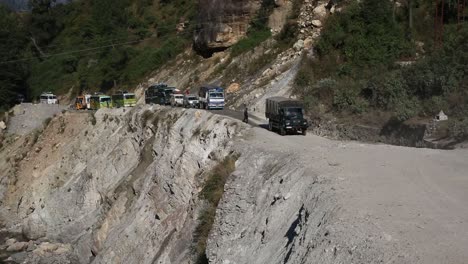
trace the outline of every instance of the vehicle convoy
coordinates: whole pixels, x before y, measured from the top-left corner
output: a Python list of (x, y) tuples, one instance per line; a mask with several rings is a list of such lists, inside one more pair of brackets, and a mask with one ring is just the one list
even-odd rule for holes
[(58, 104), (58, 100), (56, 96), (50, 92), (45, 92), (40, 95), (40, 103), (43, 104)]
[(174, 93), (170, 95), (172, 96), (171, 97), (170, 102), (171, 106), (182, 106), (183, 104), (184, 98), (183, 94), (178, 93)]
[(112, 100), (113, 106), (118, 107), (132, 107), (136, 105), (136, 97), (134, 93), (130, 93), (126, 91), (120, 91), (113, 95), (112, 96)]
[(268, 125), (268, 129), (271, 131), (275, 129), (282, 135), (286, 135), (287, 132), (300, 132), (304, 135), (308, 132), (306, 132), (309, 125), (307, 121), (304, 117), (304, 110), (303, 103), (300, 101), (282, 97), (272, 97), (266, 99), (266, 103), (265, 114), (269, 122)]
[(158, 84), (156, 84), (152, 85), (145, 90), (145, 103), (148, 104), (154, 104), (167, 105), (171, 104), (171, 95), (173, 94), (176, 89), (174, 87), (170, 87), (166, 84), (162, 83)]
[(112, 108), (112, 100), (110, 96), (99, 94), (101, 95), (94, 95), (90, 97), (90, 109), (93, 110), (97, 110), (103, 108)]
[(183, 107), (188, 108), (198, 108), (199, 106), (199, 101), (197, 96), (193, 94), (187, 94), (184, 96), (183, 103)]
[(198, 92), (199, 100), (199, 108), (203, 108), (208, 110), (213, 109), (224, 109), (225, 103), (224, 89), (218, 86), (210, 85), (206, 85), (208, 86), (203, 86), (199, 88), (199, 94)]

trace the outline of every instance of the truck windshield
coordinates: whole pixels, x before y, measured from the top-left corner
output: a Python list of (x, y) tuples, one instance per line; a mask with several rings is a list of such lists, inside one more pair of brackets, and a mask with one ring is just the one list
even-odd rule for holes
[(126, 94), (128, 95), (124, 95), (125, 99), (134, 99), (135, 97), (135, 95), (131, 94)]
[(287, 117), (298, 118), (302, 118), (303, 116), (303, 112), (302, 108), (287, 108), (285, 109), (284, 110), (284, 115)]
[(198, 98), (196, 97), (188, 97), (188, 100), (198, 100)]
[(219, 93), (218, 92), (214, 93), (210, 93), (210, 97), (213, 98), (224, 98), (224, 97), (223, 93)]
[(111, 98), (105, 97), (106, 98), (101, 98), (101, 102), (110, 102), (111, 100)]

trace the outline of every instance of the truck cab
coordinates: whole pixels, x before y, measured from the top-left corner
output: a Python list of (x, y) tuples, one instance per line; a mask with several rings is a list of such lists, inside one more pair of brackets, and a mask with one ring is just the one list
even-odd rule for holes
[(199, 92), (199, 108), (203, 108), (208, 110), (213, 109), (224, 109), (225, 103), (224, 89), (220, 87), (209, 85), (211, 86), (206, 86), (200, 87)]
[(266, 100), (266, 117), (269, 121), (268, 128), (271, 131), (276, 130), (282, 135), (286, 135), (287, 132), (300, 132), (304, 135), (306, 135), (308, 126), (309, 126), (308, 122), (304, 116), (304, 109), (302, 101), (294, 100), (282, 97), (273, 97)]

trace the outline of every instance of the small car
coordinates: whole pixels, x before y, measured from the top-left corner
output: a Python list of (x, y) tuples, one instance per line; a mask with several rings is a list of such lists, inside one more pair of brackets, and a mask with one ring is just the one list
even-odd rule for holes
[(197, 96), (193, 94), (187, 94), (189, 95), (185, 95), (183, 101), (183, 106), (186, 108), (198, 108), (199, 106), (199, 100)]
[(182, 106), (184, 101), (184, 96), (181, 94), (171, 94), (171, 97), (170, 102), (171, 106)]

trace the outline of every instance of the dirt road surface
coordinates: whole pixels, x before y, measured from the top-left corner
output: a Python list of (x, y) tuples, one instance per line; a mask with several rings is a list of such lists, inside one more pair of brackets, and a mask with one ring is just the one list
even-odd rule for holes
[[(404, 248), (402, 259), (415, 259), (419, 263), (461, 263), (468, 263), (468, 149), (449, 150), (422, 149), (367, 143), (335, 141), (312, 135), (281, 136), (258, 127), (255, 131), (252, 141), (270, 149), (300, 153), (323, 177), (336, 183), (341, 217), (345, 225), (355, 228), (372, 229), (387, 241), (394, 242)], [(399, 263), (398, 259), (394, 259), (391, 263)]]

